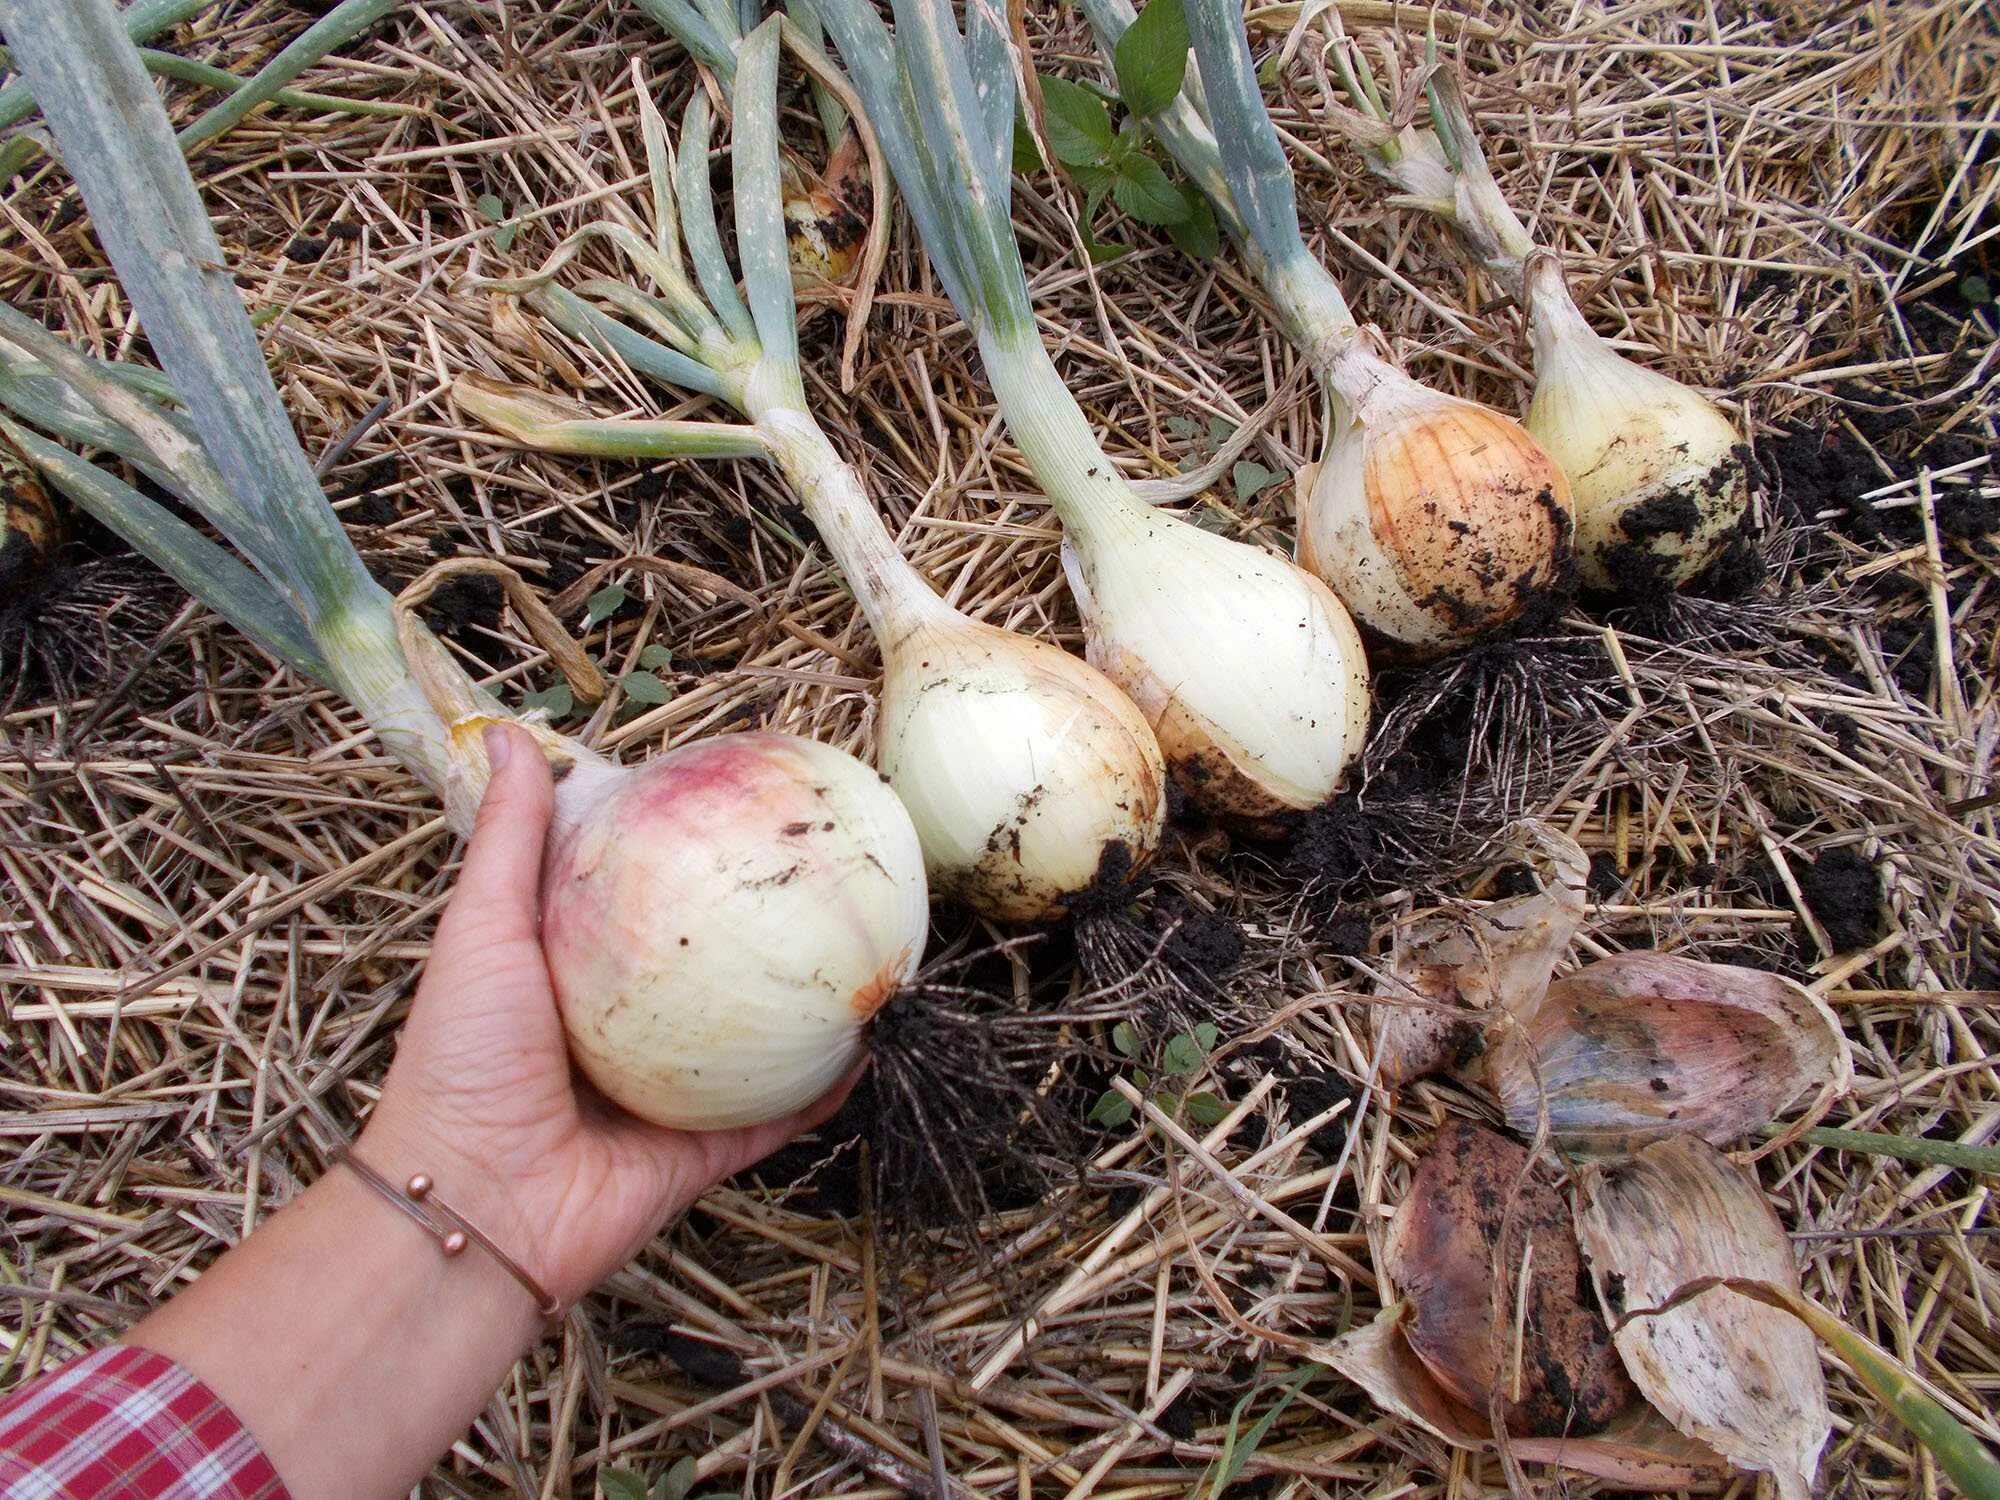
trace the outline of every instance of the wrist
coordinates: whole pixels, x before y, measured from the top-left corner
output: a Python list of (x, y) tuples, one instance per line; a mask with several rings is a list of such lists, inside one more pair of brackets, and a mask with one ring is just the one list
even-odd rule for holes
[[(418, 1233), (429, 1233), (393, 1199), (408, 1199), (408, 1185), (421, 1176), (428, 1184), (421, 1205), (424, 1216), (441, 1229), (431, 1237), (436, 1253), (460, 1261), (478, 1260), (502, 1274), (540, 1318), (547, 1316), (536, 1293), (562, 1298), (544, 1254), (545, 1236), (536, 1232), (518, 1185), (504, 1165), (447, 1141), (441, 1133), (385, 1104), (374, 1113), (350, 1152), (368, 1170), (357, 1173), (351, 1165), (334, 1169), (371, 1193), (387, 1212), (399, 1213)], [(454, 1218), (474, 1229), (461, 1249), (446, 1252), (439, 1239), (454, 1228)], [(380, 1186), (366, 1181), (370, 1171), (382, 1180)], [(524, 1275), (536, 1290), (522, 1284)]]

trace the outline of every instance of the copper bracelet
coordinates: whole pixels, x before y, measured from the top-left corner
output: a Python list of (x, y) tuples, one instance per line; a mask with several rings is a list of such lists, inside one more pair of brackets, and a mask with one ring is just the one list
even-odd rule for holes
[(434, 1196), (434, 1184), (428, 1174), (419, 1172), (400, 1187), (360, 1158), (351, 1148), (340, 1148), (333, 1158), (335, 1165), (344, 1164), (373, 1191), (422, 1228), (436, 1242), (442, 1254), (449, 1258), (461, 1254), (469, 1243), (476, 1243), (529, 1294), (543, 1319), (552, 1324), (561, 1319), (564, 1306), (488, 1236), (466, 1218)]

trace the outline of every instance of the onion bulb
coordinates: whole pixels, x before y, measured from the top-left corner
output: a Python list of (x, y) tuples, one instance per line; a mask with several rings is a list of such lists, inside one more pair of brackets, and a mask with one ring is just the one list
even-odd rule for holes
[(1429, 389), (1372, 352), (1356, 336), (1325, 359), (1320, 370), (1332, 396), (1336, 419), (1323, 458), (1300, 475), (1299, 562), (1330, 584), (1363, 625), (1408, 653), (1423, 655), (1453, 649), (1516, 620), (1562, 590), (1567, 581), (1571, 492), (1563, 472), (1523, 425), (1489, 407)]
[(1686, 385), (1624, 358), (1591, 328), (1574, 304), (1555, 257), (1538, 254), (1527, 265), (1527, 291), (1537, 379), (1526, 425), (1568, 476), (1575, 509), (1579, 570), (1590, 588), (1628, 592), (1678, 587), (1712, 564), (1738, 528), (1748, 505), (1748, 474), (1737, 429), (1711, 401)]
[[(1365, 739), (1370, 705), (1366, 659), (1359, 633), (1337, 597), (1320, 580), (1278, 556), (1232, 541), (1132, 500), (1128, 508), (1070, 511), (1063, 561), (1085, 632), (1088, 659), (1134, 698), (1150, 723), (1175, 779), (1201, 809), (1254, 831), (1277, 832), (1290, 815), (1328, 802)], [(1053, 497), (1062, 472), (1052, 466), (1041, 470)], [(1025, 452), (1032, 443), (1015, 424)]]
[(1121, 882), (1149, 862), (1164, 830), (1166, 774), (1159, 745), (1141, 712), (1098, 671), (1055, 645), (951, 614), (920, 625), (886, 650), (877, 760), (915, 822), (936, 891), (1002, 921), (1042, 921), (1064, 915), (1075, 898), (1103, 882)]
[(916, 972), (928, 926), (922, 854), (909, 815), (877, 774), (846, 753), (804, 738), (748, 732), (694, 742), (630, 770), (582, 759), (562, 784), (544, 863), (542, 939), (572, 1053), (585, 1075), (611, 1100), (657, 1125), (714, 1130), (780, 1117), (824, 1095), (861, 1056), (870, 1019)]

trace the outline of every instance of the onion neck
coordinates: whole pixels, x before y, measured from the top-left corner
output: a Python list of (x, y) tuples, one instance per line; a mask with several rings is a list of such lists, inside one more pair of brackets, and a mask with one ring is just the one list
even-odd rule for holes
[(1345, 298), (1331, 274), (1302, 247), (1300, 253), (1262, 268), (1262, 280), (1291, 336), (1312, 367), (1324, 376), (1330, 365), (1355, 338), (1359, 328)]
[[(388, 593), (372, 583), (341, 596), (317, 598), (305, 624), (328, 664), (334, 687), (358, 710), (387, 750), (437, 795), (445, 796), (453, 774), (450, 737), (439, 709), (405, 659)], [(435, 656), (456, 679), (468, 710), (486, 699), (438, 647)]]
[(1085, 544), (1126, 528), (1151, 511), (1132, 491), (1099, 443), (1089, 422), (1062, 379), (1033, 325), (981, 331), (978, 341), (983, 365), (1012, 438), (1066, 529)]
[(1520, 295), (1524, 297), (1528, 313), (1538, 377), (1547, 376), (1564, 350), (1613, 352), (1585, 319), (1569, 292), (1559, 259), (1551, 252), (1534, 251), (1525, 259)]
[(1470, 166), (1456, 174), (1451, 220), (1477, 259), (1518, 302), (1525, 296), (1528, 261), (1537, 254), (1537, 245), (1506, 200), (1493, 176), (1481, 164), (1476, 171)]
[(772, 459), (803, 506), (848, 582), (886, 657), (915, 628), (956, 615), (901, 553), (852, 466), (843, 461), (814, 420), (802, 410), (776, 406), (750, 412), (769, 443)]

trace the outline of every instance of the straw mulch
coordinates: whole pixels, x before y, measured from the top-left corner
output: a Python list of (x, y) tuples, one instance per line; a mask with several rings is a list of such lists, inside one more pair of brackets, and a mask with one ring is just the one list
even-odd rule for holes
[[(691, 1454), (707, 1489), (881, 1493), (945, 1468), (956, 1492), (1180, 1495), (1301, 1369), (1299, 1350), (1373, 1310), (1370, 1251), (1422, 1138), (1467, 1096), (1426, 1084), (1391, 1102), (1367, 1089), (1367, 983), (1396, 919), (1439, 894), (1481, 895), (1477, 842), (1514, 811), (1543, 811), (1595, 855), (1589, 951), (1648, 945), (1781, 968), (1810, 980), (1846, 1021), (1860, 1072), (1835, 1121), (1908, 1136), (1990, 1143), (2000, 1132), (2000, 839), (1991, 780), (2000, 732), (2000, 556), (1994, 548), (1995, 313), (1962, 278), (1995, 267), (2000, 35), (1978, 0), (1797, 4), (1720, 0), (1438, 11), (1442, 42), (1463, 50), (1496, 172), (1543, 239), (1563, 249), (1594, 324), (1721, 397), (1759, 442), (1769, 578), (1662, 611), (1573, 613), (1520, 661), (1483, 773), (1396, 795), (1428, 832), (1430, 862), (1394, 854), (1330, 892), (1275, 853), (1184, 828), (1165, 865), (1187, 899), (1245, 922), (1266, 1028), (1329, 1069), (1310, 1089), (1240, 1048), (1211, 1083), (1237, 1109), (1202, 1154), (1146, 1118), (1105, 1134), (1098, 1175), (1061, 1217), (1035, 1203), (988, 1225), (984, 1258), (947, 1237), (893, 1286), (867, 1217), (844, 1212), (839, 1163), (792, 1186), (754, 1177), (716, 1191), (517, 1368), (485, 1422), (437, 1470), (439, 1494), (589, 1494), (604, 1467), (652, 1475)], [(4, 991), (0, 1383), (16, 1382), (117, 1332), (318, 1175), (373, 1098), (456, 856), (436, 810), (339, 705), (115, 558), (78, 566), (73, 696), (29, 683), (0, 727), (0, 978)], [(614, 568), (631, 600), (588, 640), (619, 671), (652, 642), (672, 648), (669, 703), (598, 709), (589, 730), (625, 757), (736, 726), (778, 726), (866, 752), (876, 657), (849, 599), (773, 478), (750, 464), (621, 466), (529, 458), (464, 427), (441, 392), (473, 368), (571, 391), (601, 412), (676, 412), (672, 397), (555, 338), (540, 344), (463, 280), (528, 268), (589, 215), (645, 216), (629, 60), (677, 102), (690, 69), (626, 4), (431, 0), (305, 75), (301, 88), (418, 106), (398, 119), (267, 110), (200, 152), (194, 164), (308, 450), (319, 454), (382, 408), (327, 479), (357, 542), (384, 579), (404, 582), (443, 556), (503, 557), (552, 595), (598, 566), (647, 552), (721, 573), (755, 602)], [(837, 389), (837, 318), (821, 315), (808, 342), (816, 403), (928, 576), (979, 615), (1076, 644), (1052, 524), (997, 423), (963, 331), (900, 227), (852, 392)], [(1233, 261), (1196, 265), (1136, 226), (1108, 230), (1136, 252), (1094, 269), (1080, 252), (1076, 194), (1043, 173), (1019, 185), (1018, 216), (1048, 334), (1078, 395), (1142, 475), (1201, 457), (1172, 415), (1237, 424), (1280, 396), (1249, 456), (1286, 472), (1317, 450), (1320, 412)], [(1984, 1423), (2000, 1381), (1990, 1184), (1964, 1172), (1789, 1146), (1756, 1167), (1797, 1239), (1806, 1287)], [(1313, 240), (1422, 377), (1517, 410), (1529, 388), (1518, 314), (1462, 271), (1436, 228), (1390, 209), (1322, 117), (1315, 23), (1284, 70), (1277, 99)], [(1445, 1452), (1325, 1374), (1310, 1377), (1240, 1470), (1273, 1494), (1470, 1495), (1501, 1485), (1498, 1464)], [(0, 293), (107, 356), (138, 337), (63, 176), (43, 161), (0, 206)], [(1943, 1481), (1906, 1432), (1833, 1370), (1837, 1431), (1822, 1468), (1839, 1494), (1938, 1494)], [(429, 611), (506, 696), (550, 686), (551, 669), (493, 595), (464, 586)], [(243, 72), (303, 26), (308, 6), (237, 0), (171, 42)], [(1210, 498), (1214, 525), (1287, 547), (1289, 486), (1241, 502), (1225, 485)], [(1043, 70), (1093, 67), (1079, 23), (1031, 6)], [(1011, 955), (1021, 983), (1065, 989), (1067, 942), (1053, 937)], [(727, 1389), (689, 1375), (689, 1338), (741, 1361)], [(1346, 25), (1373, 44), (1394, 8), (1345, 0)], [(518, 226), (504, 249), (478, 201), (491, 193)], [(942, 940), (998, 938), (944, 916)]]

